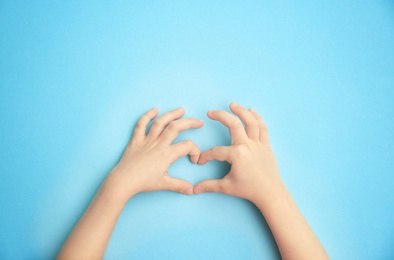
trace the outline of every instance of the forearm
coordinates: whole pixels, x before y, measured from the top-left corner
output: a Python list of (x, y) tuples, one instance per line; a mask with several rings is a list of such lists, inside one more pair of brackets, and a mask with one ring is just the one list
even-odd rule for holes
[(105, 253), (109, 240), (119, 217), (127, 200), (121, 199), (117, 196), (116, 187), (107, 179), (100, 188), (96, 195), (82, 217), (69, 236), (58, 256), (58, 259), (102, 259)]
[(126, 147), (119, 162), (107, 177), (100, 189), (84, 214), (69, 236), (59, 254), (57, 259), (99, 259), (103, 258), (108, 243), (117, 221), (127, 201), (134, 195), (140, 192), (144, 192), (164, 190), (169, 190), (186, 194), (190, 194), (193, 190), (193, 185), (187, 181), (170, 177), (167, 173), (168, 167), (176, 160), (186, 155), (190, 155), (192, 162), (196, 163), (200, 154), (200, 149), (190, 140), (181, 141), (175, 145), (172, 144), (180, 132), (192, 128), (199, 128), (203, 125), (202, 121), (191, 118), (181, 118), (184, 114), (184, 109), (179, 108), (160, 116), (147, 133), (146, 129), (151, 120), (157, 116), (158, 110), (152, 109), (143, 115), (138, 122), (134, 130), (132, 138)]
[(329, 258), (323, 247), (298, 208), (294, 200), (282, 181), (278, 180), (276, 185), (268, 193), (255, 200), (255, 204), (260, 210), (264, 216), (271, 230), (278, 245), (281, 255), (283, 259), (329, 259)]

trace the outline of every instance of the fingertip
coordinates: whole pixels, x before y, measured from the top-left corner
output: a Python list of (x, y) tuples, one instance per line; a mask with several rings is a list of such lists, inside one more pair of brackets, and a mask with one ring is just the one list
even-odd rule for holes
[(192, 195), (194, 192), (194, 188), (193, 184), (189, 183), (191, 182), (180, 180), (180, 184), (181, 183), (183, 184), (180, 186), (184, 186), (177, 191), (185, 195)]
[(193, 194), (194, 186), (190, 182), (180, 179), (174, 178), (167, 176), (165, 176), (162, 190), (168, 190), (182, 194), (189, 195)]
[(190, 187), (192, 188), (187, 189), (186, 194), (187, 195), (193, 195), (194, 193), (194, 187)]
[(198, 194), (204, 193), (203, 192), (203, 190), (201, 189), (199, 184), (198, 184), (194, 187), (193, 192), (193, 193), (197, 195)]
[(204, 165), (206, 162), (206, 160), (202, 159), (201, 156), (200, 156), (197, 162), (197, 164), (202, 165)]
[(209, 110), (207, 113), (208, 118), (213, 119), (214, 115), (214, 110)]
[(158, 108), (155, 107), (151, 109), (150, 112), (151, 112), (156, 115), (158, 112)]
[(191, 128), (201, 128), (204, 124), (205, 123), (201, 120), (196, 119), (192, 119), (193, 121), (191, 123)]
[(190, 159), (192, 163), (197, 164), (199, 160), (199, 156), (195, 155), (190, 155)]
[(178, 192), (185, 195), (190, 195), (194, 194), (194, 187), (191, 183), (187, 182), (185, 182), (184, 187), (180, 188), (178, 188), (172, 191)]
[(240, 106), (235, 102), (231, 102), (229, 107), (231, 111), (235, 114), (237, 114), (237, 112)]
[(239, 105), (235, 102), (231, 102), (230, 104), (230, 108), (237, 108)]

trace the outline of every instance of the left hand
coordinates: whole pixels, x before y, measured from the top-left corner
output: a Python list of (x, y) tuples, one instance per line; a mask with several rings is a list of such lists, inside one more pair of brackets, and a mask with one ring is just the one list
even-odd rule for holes
[(186, 181), (168, 176), (167, 171), (171, 164), (181, 157), (189, 154), (190, 159), (193, 163), (197, 163), (200, 155), (200, 149), (192, 141), (188, 140), (182, 141), (176, 144), (172, 144), (180, 132), (192, 128), (199, 128), (203, 126), (203, 121), (191, 118), (181, 118), (185, 112), (182, 107), (164, 114), (159, 117), (154, 121), (148, 134), (146, 134), (146, 128), (150, 121), (157, 116), (158, 110), (154, 108), (143, 115), (138, 122), (135, 128), (133, 135), (124, 152), (119, 162), (114, 168), (108, 176), (106, 182), (114, 184), (115, 182), (117, 193), (127, 200), (136, 193), (143, 192), (165, 190), (169, 190), (185, 194), (193, 194), (193, 185)]

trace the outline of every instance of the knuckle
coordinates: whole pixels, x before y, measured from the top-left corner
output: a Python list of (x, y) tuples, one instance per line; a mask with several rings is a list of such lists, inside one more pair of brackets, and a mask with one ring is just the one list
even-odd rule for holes
[(233, 157), (236, 158), (241, 158), (245, 157), (247, 153), (247, 149), (245, 147), (239, 146), (240, 147), (235, 147), (232, 151), (232, 153), (231, 151)]
[(142, 120), (139, 120), (136, 125), (136, 128), (143, 128), (144, 126), (144, 124)]
[(185, 139), (184, 144), (186, 147), (190, 147), (193, 146), (193, 142), (190, 140), (186, 140)]
[(167, 127), (169, 131), (177, 131), (178, 129), (178, 125), (176, 121), (172, 121)]
[(205, 188), (206, 192), (213, 192), (214, 190), (211, 185), (206, 185)]
[(265, 132), (268, 132), (268, 129), (265, 123), (262, 123), (260, 126), (261, 130)]
[(177, 154), (174, 152), (169, 152), (167, 153), (166, 153), (162, 155), (166, 160), (171, 162), (176, 160), (177, 158)]
[(163, 149), (162, 149), (159, 154), (162, 157), (160, 158), (165, 158), (167, 160), (174, 160), (175, 157), (176, 159), (177, 154), (175, 150), (168, 150), (170, 151)]
[(161, 127), (163, 124), (161, 120), (162, 119), (158, 119), (154, 121), (152, 125), (152, 126), (157, 127)]
[(206, 192), (214, 192), (215, 190), (214, 184), (212, 183), (208, 183), (210, 182), (206, 183), (207, 184), (203, 185), (203, 190)]
[(138, 143), (140, 142), (134, 137), (132, 137), (128, 143), (129, 146), (133, 146), (137, 144)]
[(258, 124), (257, 120), (251, 120), (249, 123), (249, 124), (251, 127), (255, 127), (255, 128), (259, 127), (259, 122)]
[(218, 147), (215, 147), (211, 148), (211, 153), (213, 154), (217, 154), (219, 150), (218, 151)]
[(187, 193), (188, 191), (188, 187), (186, 187), (186, 186), (182, 184), (178, 184), (177, 190), (181, 193)]
[(238, 119), (232, 119), (230, 122), (230, 126), (237, 128), (242, 127), (243, 127), (243, 126), (240, 120)]
[(242, 109), (239, 114), (239, 115), (243, 117), (247, 117), (248, 115), (248, 111), (246, 109)]

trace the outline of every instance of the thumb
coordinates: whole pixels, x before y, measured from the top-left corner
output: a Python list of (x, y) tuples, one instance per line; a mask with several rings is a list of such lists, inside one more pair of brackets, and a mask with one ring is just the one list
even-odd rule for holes
[(215, 192), (224, 193), (223, 182), (222, 180), (213, 179), (211, 180), (206, 180), (202, 181), (195, 186), (194, 189), (194, 193), (197, 194), (208, 192)]
[(192, 195), (193, 193), (193, 185), (190, 183), (184, 180), (179, 179), (170, 177), (169, 176), (165, 176), (163, 182), (163, 190), (169, 190), (180, 193), (188, 195)]

